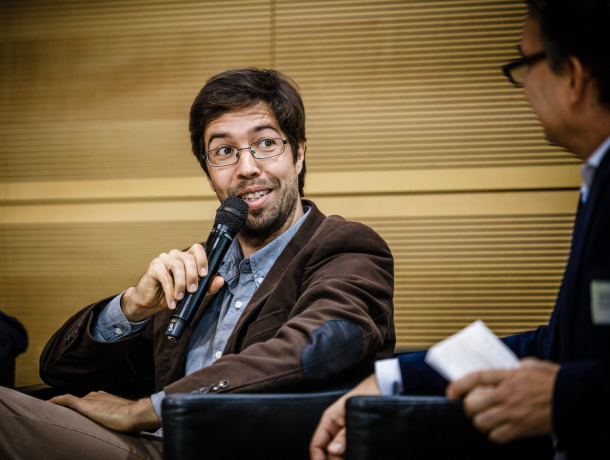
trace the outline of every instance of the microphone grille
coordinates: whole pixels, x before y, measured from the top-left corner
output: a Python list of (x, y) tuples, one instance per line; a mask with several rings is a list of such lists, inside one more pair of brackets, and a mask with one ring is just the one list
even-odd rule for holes
[(227, 227), (230, 234), (234, 236), (242, 229), (245, 224), (248, 215), (249, 207), (247, 203), (243, 200), (234, 196), (230, 196), (225, 199), (217, 211), (214, 226), (223, 225)]

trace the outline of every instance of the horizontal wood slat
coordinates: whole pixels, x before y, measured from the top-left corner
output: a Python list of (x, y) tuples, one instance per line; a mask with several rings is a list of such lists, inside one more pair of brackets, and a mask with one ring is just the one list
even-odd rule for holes
[(507, 83), (499, 68), (505, 60), (516, 57), (515, 48), (525, 11), (523, 1), (468, 2), (410, 1), (385, 1), (325, 2), (313, 1), (277, 1), (276, 66), (294, 77), (302, 87), (309, 116), (309, 134), (308, 169), (313, 172), (375, 171), (494, 166), (523, 166), (541, 164), (574, 164), (575, 160), (558, 149), (550, 147), (543, 141), (540, 129), (522, 94)]
[(534, 328), (547, 322), (553, 307), (568, 254), (574, 215), (570, 213), (539, 216), (497, 216), (493, 218), (483, 216), (461, 217), (403, 218), (364, 220), (386, 239), (395, 257), (395, 292), (396, 312), (395, 317), (398, 342), (401, 346), (416, 348), (428, 347), (477, 319), (482, 319), (497, 333), (503, 335)]

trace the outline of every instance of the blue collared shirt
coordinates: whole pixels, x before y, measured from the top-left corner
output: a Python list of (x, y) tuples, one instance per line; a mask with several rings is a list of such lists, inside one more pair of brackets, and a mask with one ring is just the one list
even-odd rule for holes
[(610, 148), (610, 136), (595, 151), (581, 167), (581, 176), (583, 180), (580, 191), (581, 191), (581, 202), (586, 203), (591, 185), (596, 171), (607, 152)]

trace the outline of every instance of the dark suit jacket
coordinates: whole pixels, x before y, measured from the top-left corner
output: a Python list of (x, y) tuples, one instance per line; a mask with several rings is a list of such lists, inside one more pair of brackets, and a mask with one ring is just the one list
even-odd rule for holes
[(143, 331), (113, 343), (96, 342), (91, 335), (92, 319), (108, 303), (106, 299), (87, 307), (69, 319), (47, 344), (41, 356), (41, 376), (47, 384), (72, 390), (104, 389), (124, 393), (134, 392), (146, 395), (164, 389), (166, 393), (215, 392), (265, 392), (296, 391), (329, 385), (343, 379), (361, 378), (371, 371), (372, 362), (377, 358), (391, 356), (395, 343), (393, 316), (393, 260), (387, 244), (370, 227), (335, 216), (325, 217), (312, 202), (306, 202), (311, 208), (310, 214), (284, 250), (246, 307), (231, 336), (222, 357), (211, 366), (183, 377), (189, 339), (206, 306), (214, 297), (206, 298), (193, 323), (179, 342), (171, 342), (164, 336), (170, 317), (170, 310), (153, 316)]
[[(610, 324), (599, 325), (593, 324), (592, 315), (591, 283), (594, 279), (610, 282), (610, 152), (608, 152), (597, 170), (586, 204), (579, 207), (575, 223), (570, 256), (554, 311), (548, 324), (535, 330), (503, 338), (519, 357), (533, 356), (561, 364), (553, 394), (553, 425), (560, 447), (568, 451), (569, 458), (589, 458), (586, 453), (590, 448), (594, 451), (602, 442), (610, 431)], [(442, 392), (447, 382), (423, 363), (423, 353), (402, 356), (400, 362), (406, 393), (419, 394)]]

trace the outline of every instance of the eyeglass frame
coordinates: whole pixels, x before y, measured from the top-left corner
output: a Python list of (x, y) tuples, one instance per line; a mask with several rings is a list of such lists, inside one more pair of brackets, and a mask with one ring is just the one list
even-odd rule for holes
[[(278, 138), (264, 138), (258, 141), (254, 142), (248, 147), (243, 148), (239, 148), (232, 146), (227, 146), (221, 147), (214, 149), (209, 150), (203, 153), (204, 156), (208, 165), (212, 167), (219, 168), (234, 165), (239, 161), (241, 152), (243, 150), (249, 150), (252, 156), (256, 159), (260, 160), (264, 160), (276, 157), (284, 153), (286, 145), (288, 142), (288, 140), (277, 137)], [(256, 151), (252, 147), (256, 144), (268, 139), (278, 139), (282, 141), (282, 151), (276, 154), (267, 157), (261, 158), (257, 157)], [(221, 165), (215, 165), (211, 164), (208, 153), (227, 147), (231, 147), (237, 149), (236, 158), (235, 162), (227, 164)]]
[(524, 56), (520, 58), (512, 60), (501, 66), (501, 68), (504, 74), (513, 85), (517, 87), (524, 87), (524, 82), (518, 82), (513, 76), (513, 70), (520, 67), (525, 66), (530, 66), (535, 63), (539, 61), (548, 57), (547, 51), (543, 50), (542, 51), (528, 56)]

